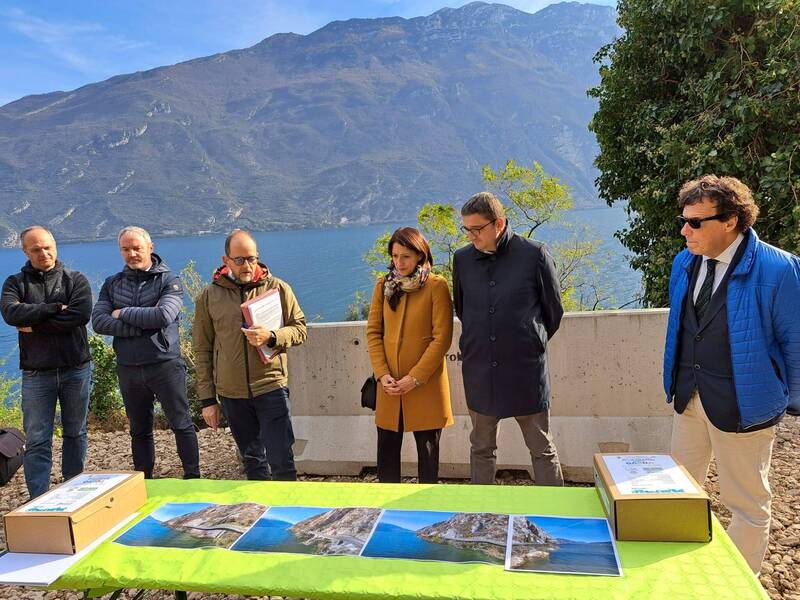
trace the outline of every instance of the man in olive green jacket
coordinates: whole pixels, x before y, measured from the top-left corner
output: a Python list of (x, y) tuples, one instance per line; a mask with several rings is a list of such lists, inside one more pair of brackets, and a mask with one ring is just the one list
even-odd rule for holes
[[(218, 396), (244, 463), (247, 479), (297, 480), (292, 447), (294, 439), (290, 415), (286, 348), (304, 343), (307, 333), (304, 315), (289, 285), (271, 274), (259, 260), (256, 241), (246, 231), (236, 230), (226, 238), (223, 266), (216, 270), (211, 284), (204, 288), (196, 300), (193, 333), (193, 345), (196, 356), (197, 393), (203, 404), (203, 416), (208, 426), (217, 429), (221, 413)], [(244, 326), (241, 304), (272, 289), (279, 291), (282, 308), (283, 326), (271, 331), (262, 325)], [(279, 352), (264, 364), (257, 349), (265, 344)], [(260, 450), (262, 445), (266, 452), (266, 458)]]

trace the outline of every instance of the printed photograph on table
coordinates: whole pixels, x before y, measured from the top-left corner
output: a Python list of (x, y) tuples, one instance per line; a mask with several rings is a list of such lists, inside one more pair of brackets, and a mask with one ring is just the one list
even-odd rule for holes
[(207, 503), (169, 503), (160, 507), (113, 541), (123, 545), (194, 549), (207, 547), (228, 548), (250, 529), (262, 514), (267, 510), (266, 506), (255, 503), (242, 503), (227, 505)]
[(361, 556), (367, 557), (405, 559), (450, 562), (477, 562), (500, 565), (504, 565), (508, 531), (508, 515), (489, 513), (470, 513), (427, 511), (385, 510), (371, 538)]
[(516, 571), (618, 576), (622, 575), (617, 549), (607, 520), (602, 518), (587, 518), (540, 516), (512, 516), (510, 550), (506, 559), (506, 569)]
[(382, 510), (378, 508), (350, 507), (342, 508), (298, 507), (287, 507), (271, 507), (255, 524), (231, 549), (235, 551), (296, 553), (320, 555), (359, 555), (373, 530)]

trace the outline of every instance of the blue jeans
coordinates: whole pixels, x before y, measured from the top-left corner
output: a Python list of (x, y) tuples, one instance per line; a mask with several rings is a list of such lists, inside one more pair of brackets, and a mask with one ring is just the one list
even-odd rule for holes
[(83, 471), (87, 445), (87, 431), (86, 424), (89, 401), (91, 371), (89, 363), (81, 367), (69, 367), (50, 370), (23, 370), (22, 383), (22, 398), (23, 426), (26, 436), (26, 447), (23, 464), (26, 482), (31, 500), (48, 490), (52, 465), (52, 443), (56, 405), (60, 404), (63, 433), (62, 460), (62, 474), (65, 480), (75, 476)]
[[(242, 456), (247, 479), (252, 480), (274, 480), (293, 481), (297, 479), (292, 446), (295, 440), (290, 415), (290, 404), (288, 388), (279, 388), (250, 399), (237, 399), (220, 397), (232, 434)], [(259, 442), (266, 450), (265, 454), (261, 454)]]

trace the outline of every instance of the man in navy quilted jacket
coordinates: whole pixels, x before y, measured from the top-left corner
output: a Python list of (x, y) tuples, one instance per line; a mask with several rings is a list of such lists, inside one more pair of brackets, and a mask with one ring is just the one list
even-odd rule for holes
[(155, 451), (153, 431), (154, 399), (159, 401), (170, 427), (174, 433), (185, 479), (200, 477), (198, 444), (194, 426), (190, 418), (186, 386), (186, 366), (181, 356), (179, 332), (179, 315), (183, 302), (183, 287), (179, 278), (153, 251), (154, 247), (148, 232), (141, 228), (132, 226), (123, 228), (118, 237), (121, 255), (126, 265), (122, 271), (108, 278), (103, 285), (92, 313), (92, 324), (95, 332), (113, 337), (120, 388), (129, 422), (134, 469), (144, 472), (146, 478), (152, 478), (155, 461)]
[(771, 512), (771, 494), (768, 478), (775, 428), (785, 413), (796, 414), (800, 406), (800, 258), (761, 241), (752, 228), (759, 213), (749, 188), (736, 178), (707, 175), (684, 184), (679, 193), (679, 205), (683, 212), (677, 218), (688, 247), (674, 259), (670, 282), (670, 309), (664, 360), (664, 383), (668, 402), (674, 401), (675, 414), (671, 442), (672, 454), (702, 485), (712, 456), (716, 459), (721, 499), (733, 515), (727, 531), (754, 572), (759, 573), (768, 542)]

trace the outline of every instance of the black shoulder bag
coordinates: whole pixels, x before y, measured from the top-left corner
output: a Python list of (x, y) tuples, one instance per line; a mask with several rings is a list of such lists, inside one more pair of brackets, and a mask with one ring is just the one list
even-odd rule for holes
[(5, 428), (0, 430), (0, 485), (5, 485), (11, 479), (22, 464), (25, 447), (25, 436), (21, 431), (15, 428)]
[[(376, 410), (377, 394), (377, 381), (373, 373), (365, 381), (361, 389), (361, 405), (363, 408), (367, 408), (371, 410)], [(383, 321), (381, 326), (383, 338), (384, 329)]]
[(361, 406), (372, 410), (376, 410), (377, 386), (377, 382), (374, 375), (370, 375), (365, 381), (361, 389)]

